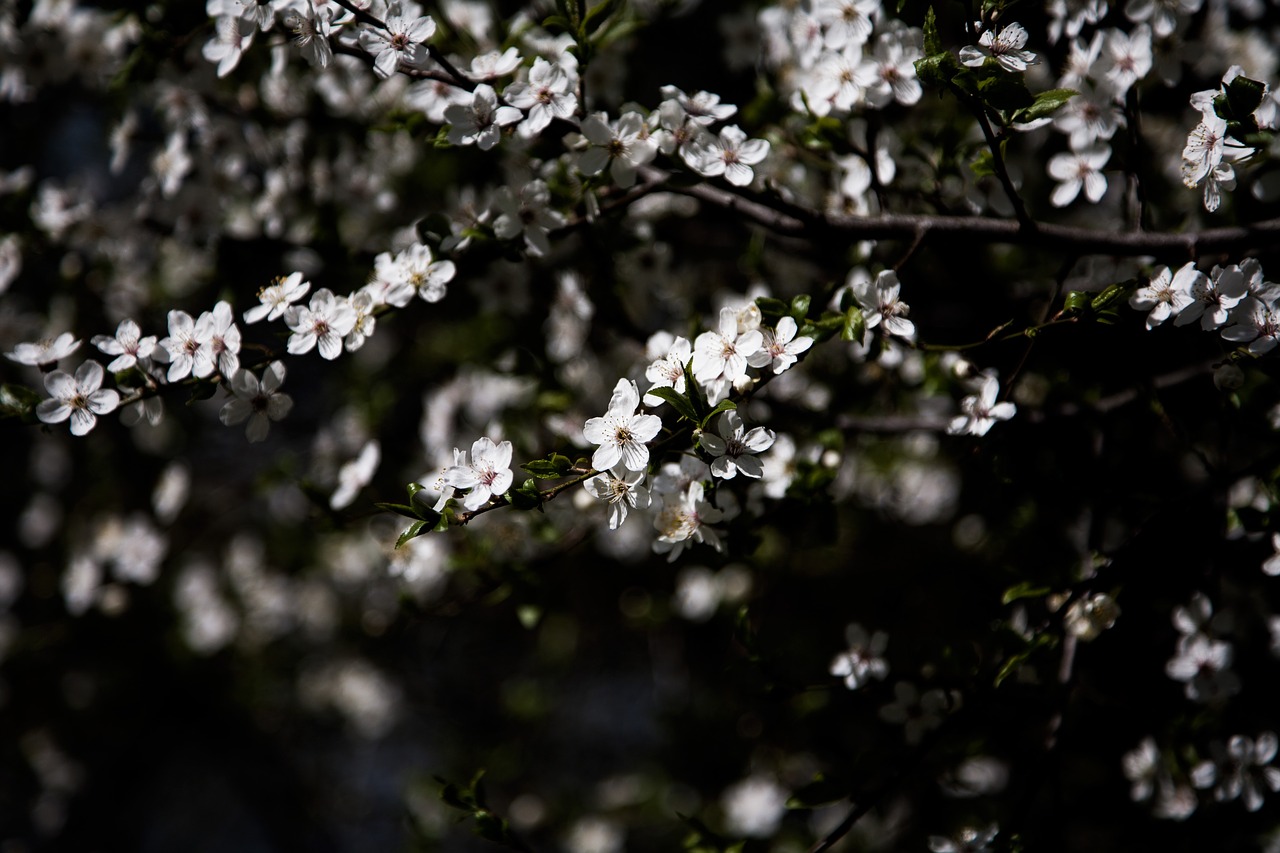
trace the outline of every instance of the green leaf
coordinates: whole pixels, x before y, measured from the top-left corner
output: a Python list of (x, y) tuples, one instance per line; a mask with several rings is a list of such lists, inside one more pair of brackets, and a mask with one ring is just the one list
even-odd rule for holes
[(1233, 79), (1226, 87), (1225, 98), (1229, 107), (1230, 115), (1221, 117), (1231, 120), (1243, 122), (1255, 112), (1261, 104), (1266, 91), (1266, 84), (1240, 75)]
[(1006, 589), (1002, 596), (1002, 604), (1008, 605), (1016, 600), (1027, 598), (1039, 598), (1048, 595), (1052, 590), (1048, 587), (1037, 585), (1030, 581), (1025, 581)]
[(1100, 313), (1112, 308), (1121, 300), (1126, 298), (1130, 290), (1129, 284), (1117, 283), (1109, 286), (1092, 298), (1090, 305), (1092, 311)]
[(1051, 115), (1063, 106), (1073, 97), (1079, 94), (1076, 90), (1065, 88), (1047, 90), (1037, 94), (1032, 105), (1018, 111), (1013, 117), (1014, 123), (1024, 123), (1047, 117)]
[(935, 9), (931, 5), (926, 12), (923, 24), (923, 49), (926, 57), (934, 57), (945, 52), (938, 31)]
[(962, 67), (955, 65), (956, 71), (950, 76), (950, 82), (962, 91), (970, 95), (979, 96), (979, 78), (969, 67)]
[(393, 512), (409, 518), (412, 518), (421, 520), (421, 516), (417, 510), (413, 507), (408, 505), (385, 502), (375, 502), (374, 506), (379, 509), (386, 512)]
[(536, 509), (542, 510), (543, 496), (537, 487), (536, 479), (531, 478), (523, 482), (520, 487), (513, 491), (508, 492), (508, 498), (512, 506), (517, 509), (526, 511)]
[(788, 313), (788, 305), (783, 301), (779, 299), (768, 297), (757, 297), (756, 304), (760, 310), (763, 317), (771, 321), (775, 321)]
[(789, 313), (793, 318), (799, 322), (803, 321), (806, 317), (811, 303), (811, 297), (806, 294), (801, 294), (793, 298), (790, 306)]
[(989, 149), (982, 149), (974, 158), (970, 163), (970, 169), (977, 178), (995, 175), (994, 160), (992, 153)]
[(856, 306), (851, 306), (846, 310), (843, 323), (840, 331), (842, 340), (849, 341), (855, 341), (860, 344), (864, 342), (866, 333), (866, 323), (862, 310)]
[(1027, 108), (1033, 105), (1035, 100), (1027, 88), (1021, 74), (1001, 72), (978, 82), (978, 93), (985, 103), (998, 110), (1007, 112)]
[[(678, 393), (673, 388), (665, 387), (657, 387), (646, 393), (670, 403), (681, 417), (697, 423), (699, 419), (692, 405), (687, 397)], [(693, 381), (691, 377), (686, 377), (686, 383), (690, 385)]]
[(998, 687), (1008, 676), (1012, 674), (1037, 651), (1044, 648), (1051, 647), (1056, 644), (1056, 640), (1052, 635), (1042, 634), (1034, 638), (1024, 650), (1010, 657), (1001, 668), (994, 679), (994, 686)]
[(2, 384), (0, 388), (0, 415), (8, 417), (30, 418), (42, 397), (32, 389), (23, 385), (11, 384)]
[(925, 85), (935, 87), (945, 91), (959, 68), (954, 58), (948, 52), (935, 55), (931, 55), (915, 61), (914, 65), (918, 79)]
[(551, 460), (541, 459), (521, 464), (520, 467), (528, 472), (534, 477), (540, 479), (546, 479), (557, 478), (562, 476), (558, 468)]
[(589, 11), (583, 20), (582, 29), (585, 35), (592, 35), (603, 25), (608, 18), (621, 8), (625, 0), (604, 0)]
[(1088, 293), (1081, 291), (1069, 291), (1064, 300), (1064, 304), (1063, 313), (1069, 315), (1079, 315), (1089, 310), (1091, 297)]
[(714, 408), (712, 408), (699, 424), (699, 429), (706, 429), (709, 422), (717, 415), (723, 412), (734, 410), (738, 407), (733, 401), (725, 399), (720, 401)]
[(429, 530), (431, 526), (427, 520), (420, 520), (413, 523), (398, 537), (395, 547), (398, 549), (411, 540), (421, 535)]

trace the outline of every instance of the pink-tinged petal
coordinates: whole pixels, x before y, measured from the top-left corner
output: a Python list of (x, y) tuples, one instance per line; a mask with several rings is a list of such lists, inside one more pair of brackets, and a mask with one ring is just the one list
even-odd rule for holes
[(627, 442), (621, 449), (621, 461), (626, 468), (631, 471), (643, 471), (648, 463), (650, 454), (647, 446), (633, 442)]
[(318, 339), (318, 344), (320, 355), (327, 360), (334, 360), (342, 353), (342, 337), (336, 334), (330, 333), (322, 336)]
[(699, 438), (699, 444), (710, 453), (715, 456), (722, 456), (725, 454), (727, 447), (725, 440), (720, 437), (708, 432), (703, 432)]
[(85, 409), (74, 409), (71, 413), (71, 420), (70, 429), (72, 434), (76, 436), (81, 436), (85, 435), (93, 429), (96, 423), (96, 416), (92, 413)]
[(411, 42), (416, 43), (421, 43), (426, 41), (433, 36), (436, 30), (436, 22), (429, 16), (423, 16), (415, 20), (413, 24), (406, 30), (406, 34)]
[(619, 462), (622, 458), (622, 452), (616, 445), (608, 444), (603, 444), (597, 448), (592, 458), (592, 467), (602, 471), (607, 470)]
[(772, 446), (776, 438), (775, 434), (772, 431), (762, 427), (756, 427), (746, 433), (743, 439), (743, 444), (750, 450), (757, 453), (766, 450)]
[(1054, 190), (1050, 199), (1051, 204), (1056, 207), (1063, 207), (1074, 201), (1078, 195), (1081, 188), (1081, 182), (1078, 178), (1058, 185)]
[(231, 426), (241, 423), (253, 413), (253, 407), (249, 401), (238, 397), (226, 402), (219, 413), (219, 419), (224, 425)]
[(500, 495), (506, 493), (513, 483), (513, 472), (509, 470), (502, 470), (494, 478), (490, 486), (492, 493)]
[(104, 370), (98, 362), (90, 360), (85, 362), (76, 370), (75, 379), (81, 393), (86, 395), (98, 390), (101, 386), (104, 376)]
[(612, 393), (608, 409), (608, 413), (619, 413), (626, 417), (632, 415), (639, 406), (639, 395), (635, 383), (625, 379), (619, 379)]
[(317, 342), (317, 338), (315, 334), (311, 332), (305, 333), (294, 333), (290, 338), (286, 346), (287, 352), (294, 355), (305, 354), (315, 347)]
[(267, 403), (266, 414), (273, 420), (281, 420), (287, 416), (293, 407), (293, 401), (288, 395), (282, 394), (274, 394), (269, 399)]
[(732, 458), (725, 456), (720, 456), (713, 461), (711, 465), (712, 474), (717, 477), (724, 479), (733, 479), (736, 475), (738, 470)]
[(1106, 191), (1107, 187), (1107, 180), (1105, 176), (1098, 172), (1091, 172), (1085, 178), (1085, 189), (1086, 197), (1092, 202), (1096, 203), (1102, 198)]
[(740, 148), (738, 154), (739, 161), (748, 165), (755, 165), (761, 162), (768, 156), (770, 149), (770, 144), (767, 140), (759, 139), (752, 139), (745, 142)]
[(60, 400), (68, 400), (74, 397), (78, 392), (76, 381), (68, 374), (61, 370), (57, 370), (45, 375), (44, 382), (46, 389), (51, 396)]
[(628, 429), (636, 440), (643, 443), (651, 440), (657, 436), (662, 427), (662, 421), (658, 416), (645, 414), (632, 417), (628, 425)]
[(746, 186), (750, 184), (754, 177), (753, 171), (749, 166), (739, 162), (725, 165), (724, 175), (727, 181), (733, 185), (738, 186)]
[(760, 460), (754, 456), (745, 455), (735, 458), (736, 466), (743, 475), (755, 479), (759, 479), (763, 473), (763, 466)]
[(606, 149), (599, 147), (594, 147), (581, 154), (578, 163), (578, 169), (585, 175), (592, 176), (600, 173), (606, 166), (610, 159)]
[(246, 427), (246, 436), (249, 442), (254, 443), (263, 441), (269, 433), (270, 423), (268, 416), (260, 412), (252, 414)]
[(118, 408), (120, 396), (116, 391), (109, 389), (101, 389), (87, 396), (87, 405), (90, 411), (98, 415), (108, 414)]
[[(264, 370), (261, 382), (261, 386), (262, 390), (269, 394), (274, 393), (282, 384), (286, 375), (286, 369), (283, 363), (278, 361), (274, 361)], [(257, 379), (253, 380), (257, 385)], [(247, 373), (244, 375), (253, 376)]]
[(394, 74), (398, 67), (400, 59), (400, 52), (392, 48), (388, 45), (378, 54), (375, 60), (375, 69), (376, 73), (385, 78), (389, 78)]
[(609, 440), (613, 433), (613, 428), (611, 423), (603, 417), (594, 417), (587, 420), (583, 428), (583, 435), (590, 442), (594, 444), (602, 444)]
[(51, 399), (42, 401), (37, 405), (36, 412), (38, 419), (45, 423), (59, 423), (69, 418), (73, 409), (61, 399)]

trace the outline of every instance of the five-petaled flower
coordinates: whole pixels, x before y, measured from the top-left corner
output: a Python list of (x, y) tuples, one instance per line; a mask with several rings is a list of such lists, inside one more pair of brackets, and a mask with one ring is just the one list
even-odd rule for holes
[(655, 438), (662, 426), (661, 419), (654, 415), (636, 413), (641, 403), (638, 387), (634, 381), (619, 379), (613, 392), (606, 415), (586, 420), (582, 434), (591, 443), (599, 445), (592, 457), (592, 467), (602, 471), (612, 468), (620, 462), (629, 471), (643, 471), (649, 462), (649, 449), (645, 444)]
[(710, 466), (713, 475), (723, 479), (733, 479), (739, 471), (745, 476), (758, 480), (763, 473), (763, 465), (756, 455), (772, 446), (776, 437), (772, 431), (760, 426), (747, 431), (741, 418), (736, 411), (731, 410), (721, 414), (718, 419), (718, 435), (705, 431), (698, 437), (699, 445), (714, 458)]
[(342, 353), (343, 339), (355, 326), (357, 315), (345, 299), (336, 298), (328, 289), (320, 289), (313, 295), (308, 306), (291, 306), (285, 313), (284, 318), (292, 333), (286, 346), (288, 352), (295, 355), (303, 354), (318, 346), (321, 356), (329, 361), (335, 359)]
[(961, 48), (959, 55), (962, 63), (967, 66), (974, 67), (981, 66), (989, 56), (1007, 70), (1013, 72), (1025, 71), (1027, 67), (1038, 63), (1040, 58), (1034, 53), (1024, 49), (1028, 39), (1027, 31), (1018, 23), (1011, 23), (998, 31), (988, 29), (982, 33), (977, 47), (972, 45)]
[(584, 487), (587, 492), (598, 499), (605, 501), (609, 507), (609, 526), (611, 530), (615, 529), (625, 521), (629, 508), (647, 508), (650, 503), (650, 494), (643, 484), (646, 477), (646, 471), (630, 472), (623, 466), (615, 466), (609, 470), (602, 472), (584, 482)]
[(287, 373), (283, 362), (273, 361), (264, 369), (261, 381), (249, 370), (240, 370), (230, 380), (230, 387), (234, 397), (222, 406), (219, 416), (222, 423), (229, 426), (238, 424), (247, 420), (246, 435), (250, 443), (264, 440), (268, 434), (271, 421), (278, 421), (286, 417), (293, 405), (292, 399), (279, 391)]
[(511, 441), (503, 441), (496, 444), (488, 437), (482, 437), (473, 442), (468, 463), (466, 453), (455, 449), (454, 454), (459, 463), (446, 469), (442, 477), (442, 484), (456, 488), (469, 490), (463, 500), (463, 506), (468, 510), (475, 511), (488, 503), (492, 498), (505, 494), (513, 483), (513, 473), (510, 468), (513, 449)]
[(394, 74), (401, 64), (414, 68), (423, 68), (428, 64), (429, 56), (425, 43), (435, 33), (436, 25), (431, 16), (421, 16), (411, 19), (401, 14), (400, 3), (391, 5), (391, 13), (386, 17), (386, 30), (370, 28), (361, 29), (358, 40), (361, 47), (374, 56), (375, 72), (384, 79)]
[(948, 434), (971, 434), (977, 436), (985, 435), (997, 420), (1009, 420), (1016, 412), (1016, 406), (1011, 402), (996, 402), (999, 392), (999, 382), (994, 372), (985, 372), (977, 382), (977, 393), (963, 399), (961, 404), (962, 414), (951, 421), (947, 429)]
[(119, 404), (119, 395), (115, 390), (101, 388), (105, 371), (97, 361), (85, 361), (76, 371), (74, 377), (58, 369), (44, 376), (44, 384), (52, 398), (39, 403), (36, 408), (36, 415), (41, 422), (53, 424), (70, 419), (70, 430), (73, 435), (84, 436), (96, 425), (96, 416), (108, 414), (116, 409)]
[(863, 309), (866, 327), (870, 329), (882, 324), (885, 332), (910, 340), (915, 337), (915, 326), (907, 317), (910, 312), (909, 306), (900, 300), (901, 285), (895, 272), (891, 270), (883, 270), (878, 274), (874, 283), (869, 279), (854, 273), (850, 277), (853, 294)]

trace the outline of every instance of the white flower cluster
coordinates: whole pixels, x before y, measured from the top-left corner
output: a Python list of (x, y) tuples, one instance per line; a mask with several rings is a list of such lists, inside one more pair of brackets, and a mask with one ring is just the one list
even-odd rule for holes
[(1205, 331), (1219, 330), (1224, 340), (1243, 345), (1248, 353), (1258, 357), (1272, 351), (1280, 340), (1280, 285), (1265, 280), (1260, 262), (1248, 257), (1239, 264), (1215, 265), (1208, 274), (1198, 270), (1194, 262), (1189, 262), (1174, 273), (1166, 267), (1159, 267), (1146, 284), (1131, 295), (1130, 304), (1135, 309), (1148, 312), (1146, 326), (1150, 330), (1173, 317), (1175, 327), (1197, 323)]
[[(1240, 65), (1232, 65), (1223, 77), (1221, 88), (1201, 91), (1191, 94), (1191, 105), (1201, 114), (1201, 120), (1189, 134), (1182, 156), (1182, 179), (1187, 188), (1195, 188), (1204, 182), (1203, 201), (1205, 209), (1211, 212), (1216, 211), (1221, 203), (1221, 191), (1234, 189), (1236, 176), (1232, 163), (1249, 159), (1259, 152), (1256, 148), (1230, 136), (1227, 120), (1218, 114), (1215, 102), (1219, 96), (1225, 96), (1228, 88), (1236, 78), (1244, 76)], [(1277, 129), (1278, 105), (1268, 90), (1264, 90), (1260, 104), (1251, 115), (1259, 129)]]
[[(152, 393), (160, 386), (193, 378), (223, 382), (233, 397), (221, 408), (220, 419), (229, 426), (248, 421), (246, 434), (251, 443), (264, 440), (271, 422), (283, 419), (292, 408), (292, 399), (280, 391), (287, 371), (278, 359), (265, 363), (260, 376), (240, 366), (241, 333), (228, 302), (222, 301), (196, 318), (181, 310), (169, 311), (167, 337), (145, 336), (132, 318), (120, 322), (114, 335), (95, 335), (91, 341), (103, 354), (114, 357), (105, 370), (96, 360), (85, 361), (72, 375), (58, 369), (45, 373), (44, 384), (50, 396), (36, 407), (37, 418), (46, 423), (69, 421), (72, 434), (81, 437), (93, 429), (99, 417), (130, 403), (137, 417), (156, 422), (161, 412)], [(282, 320), (291, 332), (285, 347), (290, 355), (302, 355), (316, 348), (324, 359), (334, 360), (344, 351), (357, 351), (375, 330), (377, 312), (385, 305), (403, 307), (416, 295), (431, 303), (442, 299), (456, 271), (452, 261), (435, 259), (427, 246), (416, 243), (397, 255), (379, 254), (371, 282), (345, 298), (323, 289), (314, 292), (306, 305), (298, 304), (312, 287), (298, 271), (277, 280), (259, 292), (260, 303), (244, 312), (245, 323)], [(12, 361), (44, 369), (71, 355), (82, 343), (68, 332), (46, 341), (21, 343), (4, 355)], [(120, 391), (102, 387), (108, 371), (115, 376)]]

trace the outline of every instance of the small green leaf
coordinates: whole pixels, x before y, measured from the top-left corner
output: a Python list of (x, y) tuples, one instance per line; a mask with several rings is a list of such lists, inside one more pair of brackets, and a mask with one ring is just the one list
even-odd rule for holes
[(1048, 587), (1037, 585), (1029, 581), (1025, 581), (1006, 589), (1002, 596), (1002, 604), (1009, 604), (1016, 600), (1027, 598), (1039, 598), (1048, 595), (1052, 590)]
[(918, 79), (925, 85), (945, 90), (959, 68), (954, 58), (948, 52), (935, 55), (931, 55), (915, 61), (914, 65)]
[(926, 57), (934, 57), (945, 52), (939, 36), (935, 11), (931, 4), (926, 12), (923, 24), (923, 49)]
[(1013, 118), (1014, 123), (1024, 123), (1047, 117), (1051, 115), (1063, 106), (1073, 97), (1079, 94), (1076, 90), (1065, 88), (1053, 89), (1038, 93), (1031, 105), (1018, 111)]
[(971, 170), (976, 177), (983, 177), (995, 175), (994, 160), (992, 153), (989, 149), (982, 149), (974, 158), (969, 165)]
[(29, 418), (42, 398), (38, 393), (24, 385), (12, 384), (2, 384), (0, 388), (0, 415), (10, 417)]
[(760, 310), (763, 317), (771, 321), (775, 321), (788, 313), (788, 307), (786, 303), (779, 299), (768, 297), (757, 297), (756, 304)]
[(723, 412), (734, 410), (738, 407), (733, 401), (725, 399), (720, 401), (714, 408), (712, 408), (699, 424), (699, 429), (706, 429), (710, 421), (717, 415)]
[(1240, 75), (1234, 78), (1226, 87), (1225, 97), (1229, 106), (1230, 116), (1221, 116), (1230, 121), (1243, 121), (1254, 113), (1261, 104), (1266, 92), (1266, 84)]
[(1109, 286), (1095, 296), (1090, 303), (1091, 309), (1095, 312), (1102, 312), (1114, 307), (1117, 302), (1127, 297), (1130, 288), (1127, 284), (1117, 283)]
[(961, 67), (952, 63), (956, 69), (950, 78), (950, 82), (956, 87), (967, 94), (975, 96), (979, 96), (979, 77), (969, 67)]
[(536, 480), (531, 478), (525, 481), (515, 490), (508, 492), (508, 498), (512, 506), (517, 509), (525, 511), (542, 508), (543, 496), (537, 487)]
[(1010, 657), (1001, 668), (994, 679), (994, 686), (998, 687), (1008, 676), (1012, 674), (1038, 650), (1055, 645), (1056, 641), (1054, 637), (1048, 634), (1042, 634), (1035, 637), (1024, 650)]
[(551, 460), (541, 459), (521, 464), (520, 467), (528, 472), (534, 477), (540, 479), (545, 479), (558, 478), (562, 475), (557, 467)]
[[(699, 419), (692, 405), (687, 397), (676, 392), (673, 388), (665, 387), (657, 387), (646, 393), (657, 397), (672, 405), (680, 416), (696, 423)], [(687, 377), (685, 382), (690, 385), (693, 381)]]
[(421, 535), (429, 530), (431, 526), (427, 520), (420, 520), (411, 524), (398, 538), (396, 542), (396, 549), (398, 549), (411, 540)]
[(999, 111), (1010, 111), (1028, 108), (1034, 104), (1034, 98), (1027, 88), (1021, 74), (1002, 72), (982, 80), (978, 84), (978, 91), (984, 102)]
[(793, 318), (799, 322), (806, 318), (811, 302), (811, 297), (806, 294), (801, 294), (793, 298), (788, 312)]
[(862, 311), (859, 307), (853, 306), (846, 310), (843, 323), (841, 327), (841, 339), (847, 341), (855, 341), (860, 344), (864, 342), (866, 333), (866, 322)]
[(421, 516), (417, 510), (413, 507), (408, 505), (385, 502), (375, 502), (375, 507), (383, 511), (396, 513), (406, 517), (421, 520)]
[(1090, 305), (1091, 299), (1090, 294), (1082, 291), (1069, 291), (1064, 299), (1064, 304), (1063, 313), (1069, 315), (1079, 315), (1090, 310)]
[(572, 24), (568, 19), (561, 15), (552, 15), (543, 20), (542, 25), (544, 28), (553, 33), (564, 32), (571, 32), (575, 29)]

